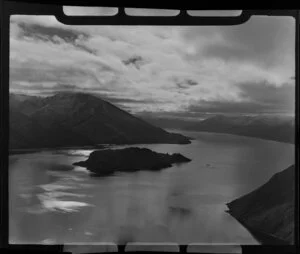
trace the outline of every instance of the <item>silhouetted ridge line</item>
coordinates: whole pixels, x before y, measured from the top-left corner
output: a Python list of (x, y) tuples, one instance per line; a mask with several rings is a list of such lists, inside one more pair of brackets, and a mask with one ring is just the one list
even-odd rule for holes
[(245, 136), (258, 138), (277, 141), (291, 143), (295, 143), (295, 125), (293, 117), (288, 117), (266, 116), (261, 115), (259, 116), (233, 116), (215, 115), (217, 116), (210, 117), (197, 123), (195, 123), (185, 128), (186, 130), (195, 131), (202, 131), (209, 132), (224, 133)]
[(185, 136), (178, 134), (170, 133), (158, 127), (152, 125), (138, 118), (108, 102), (97, 97), (86, 93), (81, 93), (61, 92), (48, 97), (41, 97), (10, 94), (10, 149), (52, 148), (60, 147), (81, 146), (91, 146), (101, 144), (127, 144), (158, 143), (189, 144), (190, 140)]
[(262, 243), (267, 238), (269, 245), (272, 238), (273, 243), (284, 243), (293, 244), (294, 240), (294, 231), (295, 199), (295, 166), (293, 165), (288, 168), (272, 176), (268, 182), (250, 193), (239, 198), (227, 204), (230, 214), (238, 220), (250, 230), (258, 239), (262, 239)]

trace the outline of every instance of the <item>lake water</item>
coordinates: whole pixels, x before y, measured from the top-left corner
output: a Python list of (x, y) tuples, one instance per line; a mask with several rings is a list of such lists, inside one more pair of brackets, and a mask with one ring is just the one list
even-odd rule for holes
[(149, 145), (133, 145), (140, 147), (146, 147), (158, 152), (169, 153), (178, 152), (191, 159), (191, 162), (174, 166), (157, 172), (144, 172), (118, 173), (112, 176), (100, 177), (91, 177), (86, 169), (71, 164), (86, 159), (92, 150), (80, 150), (46, 151), (35, 153), (9, 156), (9, 196), (10, 206), (9, 235), (10, 243), (42, 243), (51, 244), (72, 243), (113, 242), (119, 244), (130, 242), (174, 242), (180, 244), (196, 243), (217, 244), (259, 244), (248, 231), (226, 212), (226, 203), (254, 189), (267, 181), (273, 174), (286, 168), (294, 163), (294, 145), (257, 139), (224, 134), (186, 132), (182, 134), (194, 137), (192, 144), (184, 145), (157, 144)]

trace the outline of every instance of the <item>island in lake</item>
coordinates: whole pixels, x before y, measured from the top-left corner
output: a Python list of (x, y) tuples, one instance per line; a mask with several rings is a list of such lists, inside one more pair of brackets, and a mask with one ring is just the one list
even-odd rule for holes
[(99, 176), (112, 174), (117, 171), (122, 172), (132, 172), (142, 170), (147, 170), (154, 171), (159, 170), (170, 167), (175, 163), (179, 163), (190, 162), (191, 160), (182, 155), (178, 153), (170, 154), (158, 153), (146, 148), (129, 147), (131, 148), (119, 149), (108, 149), (95, 151), (90, 154), (88, 160), (74, 163), (74, 165), (85, 167), (95, 175)]

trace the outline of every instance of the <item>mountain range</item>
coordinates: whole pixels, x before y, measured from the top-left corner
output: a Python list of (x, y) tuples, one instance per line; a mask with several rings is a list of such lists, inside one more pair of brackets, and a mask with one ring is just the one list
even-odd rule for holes
[(266, 116), (266, 115), (247, 116), (243, 115), (236, 116), (218, 115), (212, 116), (200, 121), (186, 121), (179, 119), (159, 119), (133, 115), (100, 98), (90, 94), (82, 93), (61, 92), (49, 97), (32, 96), (10, 93), (10, 103), (10, 149), (49, 148), (72, 146), (92, 146), (102, 144), (127, 144), (150, 143), (165, 143), (186, 144), (190, 143), (189, 138), (179, 134), (167, 132), (163, 128), (177, 129), (192, 131), (199, 131), (223, 133), (253, 137), (283, 142), (294, 143), (295, 122), (293, 117)]
[(9, 141), (10, 149), (49, 148), (80, 146), (92, 146), (102, 144), (127, 144), (150, 143), (163, 143), (186, 144), (190, 143), (190, 139), (182, 135), (168, 132), (158, 127), (152, 125), (143, 120), (136, 117), (125, 111), (102, 99), (93, 95), (84, 93), (61, 92), (54, 95), (47, 97), (30, 96), (10, 93), (9, 104), (10, 129)]
[(198, 131), (223, 133), (246, 136), (289, 143), (294, 143), (295, 127), (294, 116), (256, 115), (239, 115), (237, 116), (223, 115), (217, 114), (219, 115), (210, 116), (203, 120), (194, 121), (186, 121), (177, 119), (157, 119), (148, 117), (142, 118), (151, 123), (164, 128), (168, 128), (185, 130), (190, 131)]

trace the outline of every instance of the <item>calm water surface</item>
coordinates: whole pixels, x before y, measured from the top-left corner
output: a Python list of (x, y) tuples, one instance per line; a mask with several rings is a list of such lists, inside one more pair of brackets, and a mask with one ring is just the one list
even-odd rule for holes
[(114, 242), (120, 244), (131, 242), (175, 242), (181, 244), (195, 243), (242, 244), (259, 244), (248, 231), (226, 212), (226, 203), (254, 189), (267, 181), (273, 174), (286, 168), (294, 162), (294, 145), (257, 139), (224, 134), (185, 132), (185, 134), (196, 138), (188, 145), (172, 145), (168, 144), (138, 145), (140, 147), (146, 147), (158, 152), (171, 153), (178, 152), (191, 159), (190, 163), (180, 164), (158, 172), (148, 172), (120, 173), (107, 177), (91, 177), (86, 169), (71, 164), (86, 159), (92, 150), (76, 150), (50, 151), (10, 156), (9, 171), (10, 228), (9, 235), (10, 243), (44, 243), (51, 244), (85, 242)]

